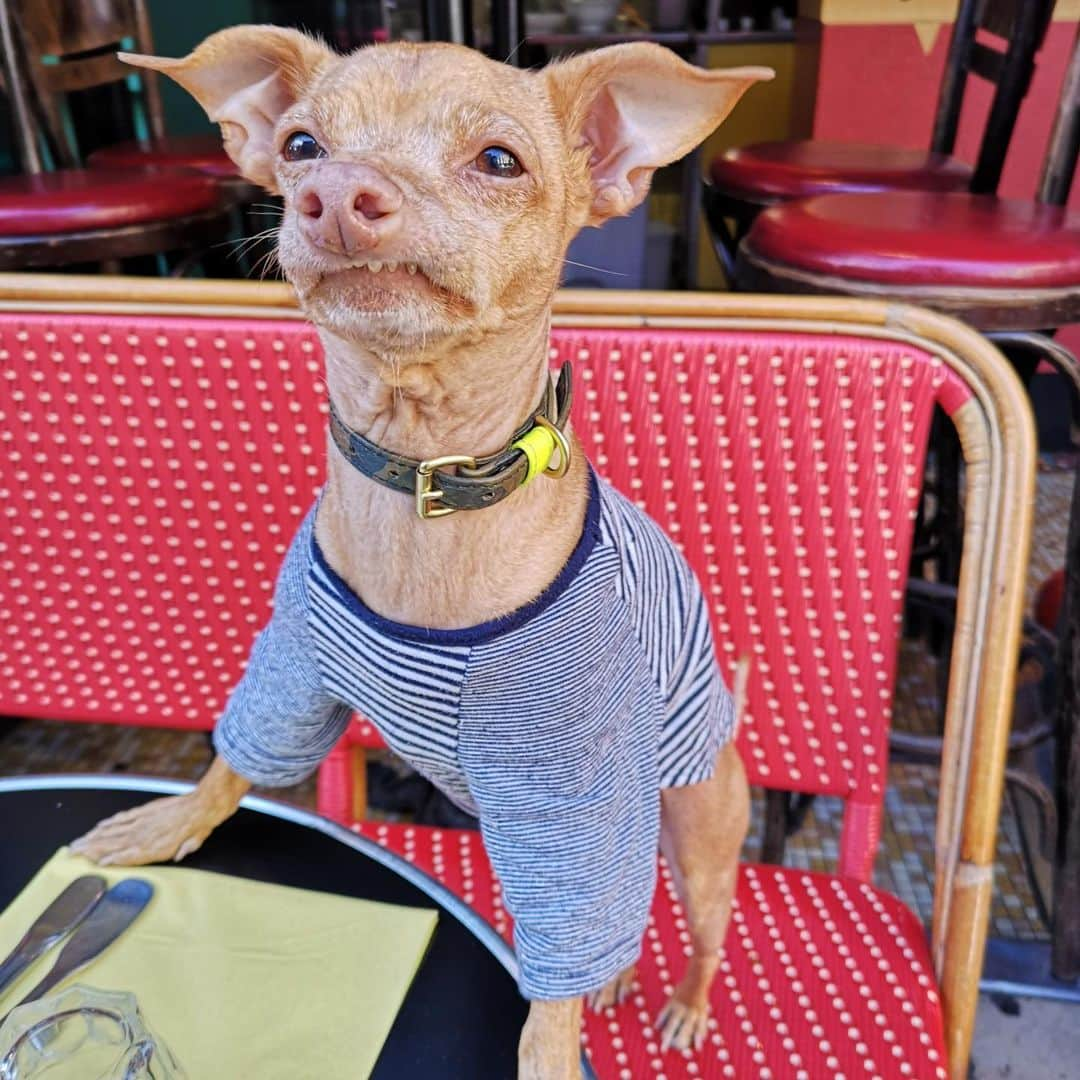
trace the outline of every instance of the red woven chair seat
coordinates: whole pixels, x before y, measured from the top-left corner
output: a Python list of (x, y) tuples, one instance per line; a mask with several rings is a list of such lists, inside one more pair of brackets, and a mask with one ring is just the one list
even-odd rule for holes
[(88, 170), (65, 170), (51, 173), (0, 178), (0, 237), (62, 234), (112, 228), (177, 218), (212, 210), (218, 205), (219, 195), (213, 179), (194, 173), (173, 173), (164, 181), (160, 173), (136, 170), (111, 172)]
[(837, 192), (908, 190), (937, 191), (965, 191), (971, 179), (971, 168), (945, 155), (895, 147), (811, 140), (792, 140), (761, 143), (730, 150), (714, 159), (710, 168), (713, 185), (726, 193), (759, 201), (786, 200)]
[(744, 243), (744, 253), (751, 258), (813, 274), (898, 286), (937, 286), (1012, 289), (1066, 288), (1080, 285), (1080, 215), (1056, 207), (984, 196), (904, 192), (884, 194), (849, 194), (825, 196), (778, 205), (760, 213)]
[(143, 142), (132, 141), (100, 148), (89, 156), (88, 163), (92, 168), (109, 169), (123, 169), (147, 166), (190, 169), (220, 177), (233, 177), (237, 175), (236, 167), (223, 148), (220, 136), (215, 133), (206, 135), (168, 136)]
[[(670, 876), (663, 862), (634, 990), (626, 1002), (601, 1014), (586, 1011), (584, 1042), (599, 1080), (738, 1078), (809, 1080), (830, 1077), (935, 1080), (946, 1077), (940, 1000), (921, 923), (899, 900), (866, 884), (829, 875), (773, 866), (742, 866), (724, 964), (712, 990), (713, 1024), (705, 1049), (698, 1053), (661, 1052), (653, 1020), (682, 972), (690, 940)], [(353, 829), (408, 859), (457, 894), (510, 941), (513, 927), (478, 833), (365, 821)], [(897, 1005), (905, 1021), (896, 1023)]]

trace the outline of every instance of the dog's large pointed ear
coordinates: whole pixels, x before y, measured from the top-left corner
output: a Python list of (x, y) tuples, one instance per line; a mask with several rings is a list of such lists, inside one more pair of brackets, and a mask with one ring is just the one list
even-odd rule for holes
[(135, 66), (157, 70), (169, 76), (195, 97), (211, 120), (220, 124), (225, 148), (245, 179), (273, 190), (273, 133), (279, 117), (294, 103), (318, 73), (335, 55), (321, 43), (297, 31), (273, 26), (239, 26), (212, 34), (185, 58), (175, 59), (120, 52), (120, 59)]
[(724, 120), (750, 85), (774, 77), (771, 69), (758, 67), (706, 70), (691, 65), (663, 47), (645, 42), (601, 48), (545, 69), (551, 100), (563, 123), (572, 146), (587, 151), (593, 196), (586, 223), (595, 226), (612, 217), (627, 214), (646, 197), (654, 170), (681, 158), (706, 138)]

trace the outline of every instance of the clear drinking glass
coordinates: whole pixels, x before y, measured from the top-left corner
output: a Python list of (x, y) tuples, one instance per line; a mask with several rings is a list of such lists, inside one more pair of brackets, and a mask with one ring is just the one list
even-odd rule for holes
[(186, 1080), (186, 1075), (165, 1043), (149, 1028), (134, 995), (78, 985), (13, 1010), (0, 1028), (0, 1080)]

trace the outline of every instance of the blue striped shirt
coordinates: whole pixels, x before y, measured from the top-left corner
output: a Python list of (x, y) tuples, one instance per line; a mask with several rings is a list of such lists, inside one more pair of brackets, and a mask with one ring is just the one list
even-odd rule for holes
[(696, 783), (711, 776), (717, 752), (734, 732), (733, 706), (718, 669), (702, 594), (688, 566), (659, 527), (615, 490), (592, 475), (584, 532), (564, 569), (538, 598), (512, 614), (465, 630), (426, 629), (392, 622), (371, 611), (329, 566), (314, 537), (314, 510), (301, 525), (280, 571), (272, 618), (255, 642), (244, 677), (232, 694), (214, 733), (215, 748), (235, 772), (260, 785), (293, 785), (314, 770), (342, 734), (354, 709), (375, 724), (389, 746), (481, 821), (483, 838), (514, 922), (522, 992), (529, 998), (563, 999), (597, 988), (637, 959), (655, 884), (661, 788)]

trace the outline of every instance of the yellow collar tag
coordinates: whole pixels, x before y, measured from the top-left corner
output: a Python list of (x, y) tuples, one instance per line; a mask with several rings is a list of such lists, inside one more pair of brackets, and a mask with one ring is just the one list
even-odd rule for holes
[(547, 470), (557, 447), (556, 439), (549, 429), (538, 424), (511, 445), (523, 451), (528, 461), (528, 471), (521, 485), (523, 487), (539, 474)]

